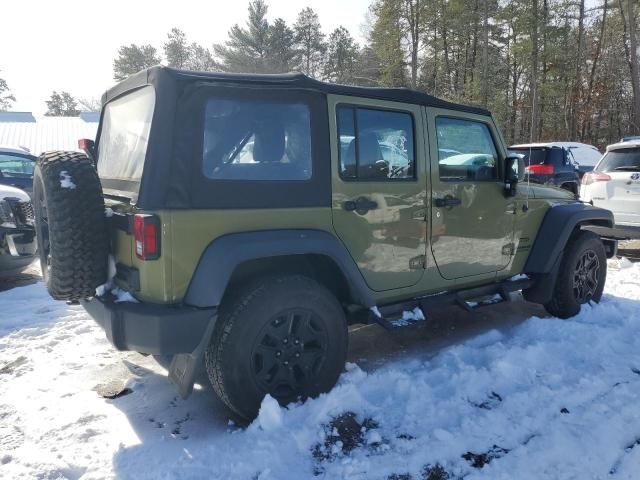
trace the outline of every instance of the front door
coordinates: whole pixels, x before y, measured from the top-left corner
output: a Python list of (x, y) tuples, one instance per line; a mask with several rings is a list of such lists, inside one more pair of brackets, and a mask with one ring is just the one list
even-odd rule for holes
[(356, 262), (370, 288), (379, 291), (411, 286), (419, 281), (424, 272), (426, 240), (426, 171), (423, 112), (419, 106), (341, 96), (329, 96), (329, 110), (331, 130), (332, 166), (332, 212), (335, 231)]
[(431, 139), (432, 174), (431, 247), (439, 272), (444, 279), (455, 279), (499, 271), (508, 265), (514, 253), (515, 200), (505, 197), (502, 168), (505, 152), (501, 152), (495, 139), (499, 138), (493, 122), (486, 117), (463, 114), (454, 115), (447, 110), (429, 109), (428, 113)]

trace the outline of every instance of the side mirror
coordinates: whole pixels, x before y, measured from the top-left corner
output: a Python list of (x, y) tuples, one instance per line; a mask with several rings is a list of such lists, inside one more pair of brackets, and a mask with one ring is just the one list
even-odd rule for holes
[(524, 179), (525, 171), (524, 157), (522, 155), (513, 154), (506, 156), (505, 163), (504, 181), (505, 183), (505, 195), (509, 197), (515, 196), (517, 192), (517, 185), (520, 180)]
[(95, 143), (93, 140), (84, 138), (78, 140), (78, 147), (81, 151), (85, 152), (90, 159), (95, 163)]

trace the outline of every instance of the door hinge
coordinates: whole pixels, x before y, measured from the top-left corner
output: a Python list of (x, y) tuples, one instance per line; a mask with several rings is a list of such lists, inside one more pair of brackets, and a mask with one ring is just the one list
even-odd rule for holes
[(426, 258), (425, 255), (421, 255), (410, 259), (409, 266), (411, 270), (425, 269)]

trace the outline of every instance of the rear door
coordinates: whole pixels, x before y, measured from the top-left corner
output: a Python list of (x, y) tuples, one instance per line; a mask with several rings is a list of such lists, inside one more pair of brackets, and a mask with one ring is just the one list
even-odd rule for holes
[(446, 279), (455, 279), (499, 271), (508, 265), (514, 252), (513, 236), (516, 210), (515, 200), (504, 196), (503, 164), (505, 152), (491, 118), (438, 109), (428, 109), (431, 154), (432, 212), (431, 247), (440, 275)]
[(424, 271), (426, 240), (426, 179), (423, 111), (419, 106), (394, 102), (378, 101), (360, 98), (330, 95), (328, 99), (331, 130), (332, 168), (332, 217), (335, 230), (357, 264), (370, 288), (379, 291), (411, 286), (419, 281)]
[(629, 225), (640, 225), (640, 147), (610, 150), (605, 156), (595, 170), (609, 176), (610, 180), (597, 182), (590, 185), (592, 199), (595, 205), (611, 210), (614, 214), (616, 224)]

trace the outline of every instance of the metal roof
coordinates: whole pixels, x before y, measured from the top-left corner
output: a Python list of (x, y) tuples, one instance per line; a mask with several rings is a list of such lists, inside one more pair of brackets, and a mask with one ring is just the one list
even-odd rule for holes
[(30, 112), (0, 112), (0, 145), (20, 149), (26, 148), (34, 155), (38, 155), (44, 151), (55, 150), (78, 150), (77, 140), (81, 138), (87, 138), (94, 139), (98, 128), (99, 114), (92, 112), (83, 112), (79, 117), (53, 117), (34, 115)]

